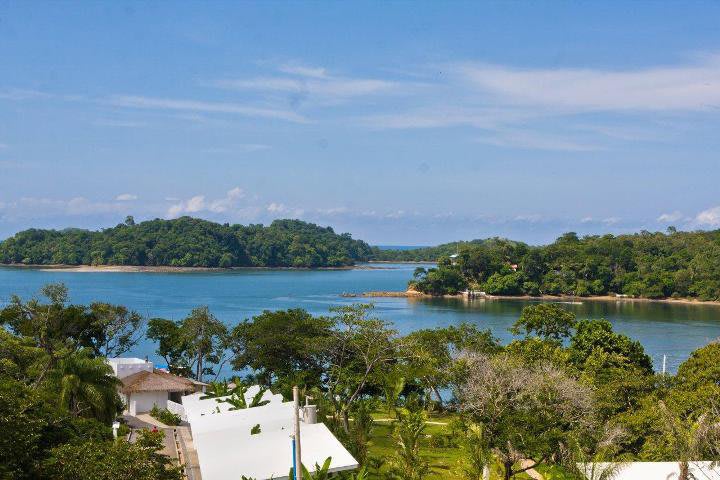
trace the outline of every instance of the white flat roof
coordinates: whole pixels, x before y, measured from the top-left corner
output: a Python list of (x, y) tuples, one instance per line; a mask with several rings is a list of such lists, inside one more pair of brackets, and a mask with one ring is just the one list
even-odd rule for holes
[[(292, 463), (291, 435), (293, 431), (293, 402), (284, 402), (282, 396), (266, 391), (262, 398), (271, 401), (265, 406), (230, 411), (231, 405), (213, 398), (200, 400), (202, 394), (198, 393), (182, 397), (182, 403), (191, 427), (194, 445), (197, 451), (203, 480), (236, 480), (243, 475), (258, 480), (277, 479), (287, 479)], [(309, 424), (301, 423), (301, 443), (302, 463), (312, 471), (316, 464), (322, 465), (327, 458), (331, 458), (331, 471), (349, 470), (359, 467), (357, 462), (323, 423)], [(245, 396), (248, 401), (260, 390), (258, 386), (248, 388)], [(250, 429), (259, 424), (260, 433), (252, 435)]]
[[(621, 464), (616, 475), (612, 477), (615, 480), (627, 480), (658, 479), (662, 480), (678, 478), (679, 470), (679, 466), (678, 462), (630, 462), (625, 464)], [(690, 472), (696, 478), (706, 480), (720, 480), (720, 468), (712, 468), (711, 462), (707, 461), (699, 461), (695, 462), (690, 462)], [(612, 463), (596, 463), (595, 477), (610, 465), (616, 465)], [(589, 471), (589, 467), (586, 467), (586, 477), (591, 478), (592, 476)]]
[[(197, 450), (203, 480), (237, 480), (241, 475), (258, 480), (274, 479), (278, 480), (287, 479), (292, 463), (291, 429), (270, 432), (254, 435), (230, 428), (193, 434), (193, 440)], [(303, 464), (312, 471), (316, 463), (322, 465), (327, 458), (331, 457), (331, 471), (351, 470), (358, 467), (358, 463), (322, 423), (309, 425), (301, 424), (301, 451)], [(268, 407), (257, 407), (249, 410), (260, 410)]]
[[(183, 396), (181, 402), (188, 418), (189, 423), (196, 418), (209, 415), (215, 415), (222, 413), (231, 412), (232, 405), (221, 400), (230, 397), (209, 398), (202, 400), (200, 399), (207, 394), (201, 393), (195, 393), (191, 395)], [(278, 394), (273, 395), (271, 391), (266, 390), (261, 398), (264, 401), (268, 401), (272, 404), (283, 403), (283, 396)], [(255, 395), (259, 392), (259, 386), (253, 386), (248, 388), (245, 394), (246, 401), (250, 402)]]
[(107, 363), (118, 364), (140, 364), (151, 363), (143, 359), (131, 357), (117, 357), (113, 358), (107, 358)]

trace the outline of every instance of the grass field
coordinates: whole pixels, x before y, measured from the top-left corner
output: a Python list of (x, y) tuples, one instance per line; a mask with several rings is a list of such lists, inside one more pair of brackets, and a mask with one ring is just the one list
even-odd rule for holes
[[(467, 480), (460, 471), (459, 464), (462, 453), (460, 448), (453, 443), (452, 436), (458, 434), (452, 430), (451, 422), (457, 417), (452, 414), (438, 413), (428, 415), (428, 422), (424, 430), (425, 436), (421, 442), (421, 453), (430, 464), (432, 470), (427, 480)], [(384, 412), (374, 412), (375, 423), (372, 431), (369, 457), (381, 462), (380, 472), (384, 472), (387, 468), (387, 464), (395, 453), (395, 442), (393, 435), (392, 415)], [(558, 467), (554, 466), (540, 466), (536, 470), (543, 475), (546, 480), (577, 480), (577, 477), (568, 474)], [(503, 478), (498, 464), (491, 472), (491, 480)], [(514, 476), (515, 480), (526, 480), (531, 478), (525, 473)], [(377, 474), (373, 475), (374, 471), (371, 471), (371, 478), (378, 478)]]

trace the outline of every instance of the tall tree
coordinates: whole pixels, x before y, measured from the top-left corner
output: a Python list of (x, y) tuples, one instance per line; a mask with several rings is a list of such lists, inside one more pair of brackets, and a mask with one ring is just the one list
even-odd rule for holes
[[(488, 445), (503, 465), (504, 477), (507, 480), (517, 474), (559, 457), (569, 432), (580, 430), (591, 411), (591, 392), (558, 369), (546, 364), (528, 366), (506, 354), (492, 356), (472, 354), (467, 356), (467, 376), (458, 393), (461, 409), (481, 426)], [(530, 460), (518, 469), (515, 465), (522, 460)]]
[(356, 304), (349, 306), (334, 308), (336, 327), (327, 342), (324, 350), (327, 366), (325, 383), (328, 394), (341, 417), (345, 431), (349, 432), (349, 411), (353, 404), (360, 396), (363, 390), (386, 365), (398, 359), (398, 349), (397, 332), (389, 327), (388, 323), (377, 318), (369, 317), (368, 313), (374, 307), (369, 304)]
[(194, 358), (195, 378), (201, 381), (205, 374), (214, 374), (213, 369), (208, 364), (221, 365), (227, 346), (228, 334), (227, 327), (210, 312), (206, 305), (192, 310), (189, 316), (183, 320), (180, 330), (181, 342), (187, 346), (188, 357)]
[(528, 336), (533, 334), (543, 339), (557, 341), (567, 338), (571, 335), (572, 331), (576, 324), (576, 319), (575, 314), (554, 303), (541, 303), (523, 308), (521, 315), (511, 328), (511, 332), (516, 335), (521, 334)]
[(692, 462), (702, 460), (706, 458), (720, 458), (720, 416), (715, 409), (704, 412), (694, 421), (672, 411), (662, 401), (657, 405), (660, 413), (662, 430), (665, 434), (663, 439), (668, 452), (672, 458), (677, 460), (679, 464), (679, 473), (678, 480), (689, 480), (695, 478), (690, 471)]
[(112, 368), (101, 358), (94, 358), (84, 349), (61, 359), (56, 368), (50, 372), (49, 381), (57, 393), (58, 403), (60, 407), (68, 410), (72, 415), (89, 417), (106, 422), (111, 421), (121, 409), (122, 404), (118, 395), (118, 389), (120, 382), (113, 374)]
[(249, 367), (256, 371), (258, 380), (268, 386), (275, 382), (286, 384), (291, 382), (309, 387), (320, 386), (322, 367), (322, 347), (331, 334), (332, 320), (324, 317), (314, 317), (302, 308), (276, 311), (265, 311), (258, 315), (237, 325), (232, 331), (230, 338), (230, 347), (234, 354), (232, 361), (233, 367), (239, 371)]

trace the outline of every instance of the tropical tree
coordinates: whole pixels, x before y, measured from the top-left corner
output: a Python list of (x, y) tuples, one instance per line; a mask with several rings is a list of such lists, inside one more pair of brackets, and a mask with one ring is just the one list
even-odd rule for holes
[(258, 315), (237, 325), (232, 331), (229, 344), (233, 352), (232, 365), (238, 372), (249, 367), (255, 371), (257, 380), (269, 387), (274, 383), (287, 384), (292, 383), (310, 387), (319, 386), (323, 366), (321, 354), (322, 345), (330, 336), (333, 323), (332, 319), (313, 316), (303, 309), (291, 309), (278, 311), (265, 311)]
[(45, 461), (44, 470), (48, 476), (54, 480), (105, 480), (110, 478), (120, 480), (179, 480), (183, 478), (181, 468), (173, 464), (170, 458), (160, 453), (164, 447), (163, 431), (153, 432), (147, 430), (140, 433), (135, 443), (130, 443), (124, 440), (108, 441), (89, 440), (66, 444), (53, 449), (50, 458)]
[(541, 303), (523, 308), (521, 315), (511, 328), (511, 332), (516, 335), (523, 334), (527, 336), (534, 335), (546, 340), (559, 341), (569, 337), (576, 323), (576, 315), (557, 304), (551, 303)]
[(172, 373), (193, 376), (198, 380), (202, 380), (204, 375), (211, 375), (216, 374), (213, 366), (221, 367), (224, 362), (226, 350), (228, 346), (228, 334), (227, 327), (210, 312), (207, 306), (194, 308), (187, 317), (180, 321), (175, 321), (157, 318), (152, 319), (148, 322), (147, 337), (158, 342), (157, 353), (165, 359)]
[(388, 323), (379, 319), (368, 317), (368, 313), (374, 306), (367, 304), (357, 304), (330, 309), (335, 315), (336, 326), (325, 345), (323, 354), (326, 360), (325, 386), (328, 396), (335, 406), (335, 410), (341, 417), (344, 431), (349, 433), (349, 413), (352, 406), (360, 397), (363, 390), (383, 368), (398, 359), (398, 345), (395, 330), (391, 329)]
[(402, 409), (394, 425), (393, 436), (396, 448), (395, 454), (390, 461), (389, 473), (391, 478), (402, 480), (420, 480), (426, 477), (430, 472), (430, 465), (420, 452), (420, 441), (423, 435), (427, 414), (422, 410), (411, 411)]
[(208, 364), (221, 364), (227, 344), (227, 338), (228, 334), (227, 327), (212, 314), (207, 306), (201, 306), (193, 309), (188, 317), (182, 321), (181, 332), (182, 341), (187, 347), (188, 356), (194, 358), (195, 372), (195, 379), (202, 380), (204, 374), (215, 374)]
[(613, 480), (627, 464), (628, 456), (621, 453), (622, 447), (621, 443), (625, 433), (620, 427), (606, 423), (579, 433), (572, 432), (568, 435), (563, 454), (563, 466), (568, 470), (587, 480)]
[(664, 434), (663, 441), (670, 457), (678, 461), (680, 470), (678, 480), (689, 480), (695, 478), (689, 470), (692, 462), (707, 458), (720, 458), (720, 416), (715, 409), (705, 412), (698, 416), (697, 420), (693, 421), (670, 410), (663, 401), (659, 401), (658, 406), (661, 419), (661, 427)]
[(492, 463), (492, 454), (483, 433), (482, 425), (472, 422), (467, 422), (459, 436), (459, 444), (462, 454), (458, 465), (461, 476), (468, 480), (484, 480), (489, 467)]
[(134, 347), (143, 336), (143, 317), (136, 312), (128, 310), (126, 307), (102, 302), (95, 302), (90, 305), (88, 313), (92, 319), (92, 329), (93, 333), (88, 346), (92, 348), (96, 355), (107, 357), (116, 357), (126, 353)]
[[(517, 474), (558, 458), (569, 432), (582, 429), (591, 411), (591, 395), (589, 390), (552, 365), (541, 363), (529, 366), (506, 354), (500, 354), (492, 357), (480, 354), (471, 354), (466, 357), (466, 380), (460, 387), (458, 393), (461, 410), (481, 426), (488, 445), (502, 464), (506, 480)], [(520, 469), (514, 466), (522, 460), (527, 460)]]
[(102, 359), (92, 357), (87, 350), (82, 350), (61, 359), (57, 367), (50, 372), (48, 380), (57, 393), (58, 405), (68, 411), (74, 416), (92, 417), (102, 421), (109, 422), (116, 416), (122, 405), (118, 395), (118, 388), (121, 383), (113, 374), (112, 368)]

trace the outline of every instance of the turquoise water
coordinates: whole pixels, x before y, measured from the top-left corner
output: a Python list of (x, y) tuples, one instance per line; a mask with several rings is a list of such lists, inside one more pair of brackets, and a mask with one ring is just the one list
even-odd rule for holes
[[(401, 333), (415, 329), (451, 325), (468, 322), (490, 329), (505, 342), (512, 338), (507, 330), (528, 302), (511, 300), (475, 301), (468, 302), (459, 299), (341, 298), (342, 293), (404, 289), (416, 265), (410, 264), (384, 265), (378, 268), (368, 269), (309, 271), (287, 270), (245, 270), (229, 272), (159, 273), (58, 272), (0, 267), (0, 304), (6, 302), (13, 293), (28, 298), (37, 293), (41, 286), (50, 282), (63, 282), (68, 286), (72, 302), (103, 301), (125, 305), (148, 317), (182, 318), (195, 306), (208, 305), (217, 317), (231, 325), (265, 310), (301, 307), (315, 314), (326, 313), (330, 306), (370, 300), (376, 305), (377, 316), (392, 321)], [(695, 349), (720, 336), (720, 307), (653, 303), (609, 302), (584, 302), (579, 305), (566, 305), (581, 318), (608, 318), (617, 330), (641, 341), (659, 369), (663, 354), (667, 355), (668, 370), (673, 371)], [(136, 347), (132, 354), (154, 358), (154, 346), (147, 341)]]

